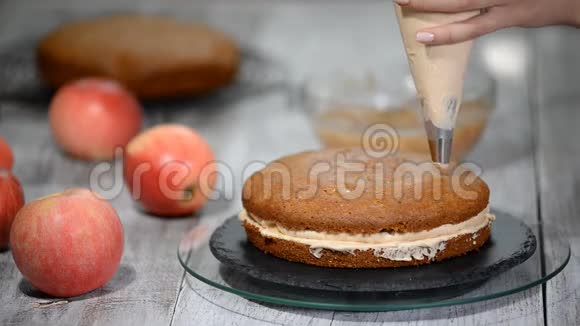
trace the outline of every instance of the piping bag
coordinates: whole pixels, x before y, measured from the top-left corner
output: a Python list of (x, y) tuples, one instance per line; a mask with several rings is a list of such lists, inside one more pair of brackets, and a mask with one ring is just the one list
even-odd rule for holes
[(418, 30), (468, 19), (479, 14), (479, 11), (473, 11), (449, 14), (449, 13), (418, 12), (395, 4), (396, 11), (402, 37), (421, 107), (421, 112), (428, 140), (432, 160), (444, 166), (450, 162), (454, 128), (462, 98), (463, 90), (464, 76), (473, 43), (473, 40), (451, 45), (439, 45), (435, 46), (425, 45), (416, 41), (416, 34)]

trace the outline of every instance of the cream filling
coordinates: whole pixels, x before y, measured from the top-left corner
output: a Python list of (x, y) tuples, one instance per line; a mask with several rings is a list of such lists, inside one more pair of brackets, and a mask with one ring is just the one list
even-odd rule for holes
[(243, 210), (239, 216), (240, 220), (257, 228), (262, 236), (290, 241), (310, 246), (310, 253), (317, 258), (321, 257), (324, 249), (345, 252), (355, 255), (357, 250), (364, 251), (373, 250), (375, 256), (396, 261), (420, 260), (426, 258), (433, 259), (438, 252), (445, 249), (446, 242), (456, 237), (466, 234), (474, 234), (489, 225), (496, 217), (489, 212), (488, 206), (482, 212), (463, 222), (456, 224), (447, 224), (428, 230), (417, 232), (394, 233), (384, 232), (372, 234), (332, 233), (307, 230), (290, 230), (275, 222), (264, 220)]

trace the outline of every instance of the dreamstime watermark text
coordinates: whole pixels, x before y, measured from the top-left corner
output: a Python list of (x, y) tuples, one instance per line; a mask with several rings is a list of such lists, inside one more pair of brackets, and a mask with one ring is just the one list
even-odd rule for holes
[(144, 191), (154, 191), (171, 200), (191, 200), (197, 194), (212, 200), (239, 200), (240, 196), (247, 200), (256, 195), (261, 201), (276, 198), (284, 200), (311, 200), (323, 194), (337, 196), (344, 200), (355, 200), (369, 196), (380, 202), (389, 196), (396, 200), (421, 200), (426, 197), (436, 201), (441, 200), (446, 192), (451, 192), (461, 198), (468, 200), (477, 199), (478, 193), (473, 185), (484, 171), (478, 165), (470, 162), (441, 167), (424, 158), (418, 160), (416, 156), (396, 156), (399, 149), (399, 138), (395, 129), (385, 124), (377, 124), (368, 127), (362, 136), (360, 149), (328, 150), (329, 154), (300, 167), (288, 165), (287, 160), (280, 160), (267, 164), (261, 161), (252, 161), (242, 166), (232, 166), (222, 161), (212, 161), (194, 169), (191, 162), (177, 160), (165, 162), (160, 166), (150, 162), (141, 162), (129, 168), (123, 168), (124, 153), (122, 147), (116, 150), (114, 161), (95, 164), (89, 176), (89, 187), (104, 198), (110, 200), (120, 196), (126, 186), (136, 200), (140, 199)]

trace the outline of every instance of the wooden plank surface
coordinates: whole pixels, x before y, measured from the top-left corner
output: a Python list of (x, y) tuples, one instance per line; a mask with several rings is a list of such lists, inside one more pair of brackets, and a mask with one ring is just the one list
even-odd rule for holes
[[(0, 253), (0, 324), (28, 325), (49, 323), (64, 324), (200, 324), (279, 325), (308, 324), (315, 325), (386, 324), (445, 325), (517, 324), (544, 325), (542, 289), (538, 287), (507, 298), (469, 305), (425, 310), (384, 313), (349, 313), (291, 308), (252, 302), (210, 287), (184, 274), (175, 256), (177, 242), (193, 221), (187, 219), (168, 221), (143, 215), (135, 209), (127, 193), (112, 201), (125, 225), (126, 246), (121, 269), (113, 281), (104, 288), (79, 299), (69, 302), (42, 297), (23, 282), (8, 252)], [(9, 3), (0, 1), (0, 44), (9, 44), (23, 34), (32, 38), (64, 19), (135, 7), (142, 11), (174, 13), (181, 17), (204, 20), (232, 34), (256, 54), (259, 68), (269, 64), (268, 59), (282, 63), (291, 86), (313, 75), (341, 67), (345, 70), (367, 69), (405, 60), (390, 4), (382, 2), (359, 4), (344, 2), (334, 5), (322, 2), (310, 4), (281, 1), (267, 3), (255, 1), (234, 4), (223, 1), (210, 6), (185, 4), (180, 1), (158, 2), (104, 1), (97, 3), (58, 1)], [(237, 174), (250, 159), (268, 161), (284, 154), (318, 146), (304, 112), (288, 106), (291, 96), (281, 87), (269, 89), (258, 82), (258, 89), (239, 89), (227, 96), (213, 100), (191, 101), (178, 110), (173, 106), (149, 108), (149, 122), (176, 121), (198, 128), (216, 150), (217, 157), (226, 162)], [(528, 101), (528, 70), (502, 72), (500, 68), (496, 72), (500, 82), (497, 111), (493, 115), (486, 133), (470, 159), (484, 168), (484, 177), (492, 187), (492, 205), (533, 223), (537, 221), (537, 188), (535, 179), (533, 122)], [(45, 116), (46, 102), (34, 103), (0, 102), (0, 133), (15, 145), (17, 166), (15, 171), (24, 184), (29, 199), (73, 185), (87, 185), (89, 172), (94, 165), (68, 159), (57, 150), (50, 138)], [(541, 112), (542, 131), (538, 144), (542, 192), (541, 209), (543, 219), (564, 217), (569, 230), (573, 229), (577, 211), (573, 199), (578, 198), (577, 179), (559, 177), (552, 171), (578, 171), (574, 164), (579, 159), (577, 150), (568, 163), (562, 163), (563, 149), (574, 149), (573, 137), (556, 149), (545, 146), (561, 137), (560, 123), (572, 126), (579, 116), (568, 107), (579, 102), (574, 99), (560, 105), (563, 109), (554, 117)], [(568, 269), (565, 279), (558, 279), (548, 287), (548, 325), (566, 325), (578, 320), (578, 266)], [(517, 44), (528, 47), (526, 32), (516, 30), (495, 35), (480, 42), (481, 51), (502, 62), (510, 62), (509, 51), (499, 51), (493, 44)], [(230, 213), (239, 209), (239, 201), (213, 202), (203, 213), (206, 217)], [(565, 67), (547, 63), (562, 50), (557, 49), (543, 58), (543, 73), (565, 71)], [(556, 93), (561, 89), (550, 83), (560, 77), (555, 75), (544, 81), (554, 89), (544, 93)], [(541, 106), (547, 106), (553, 100), (545, 98)], [(572, 299), (575, 304), (560, 304)], [(27, 15), (38, 19), (22, 19)]]
[(538, 178), (540, 182), (540, 199), (542, 220), (548, 230), (557, 229), (556, 237), (546, 237), (546, 257), (553, 256), (557, 247), (556, 241), (570, 241), (573, 256), (568, 266), (562, 274), (547, 284), (547, 319), (549, 325), (580, 325), (580, 181), (580, 97), (580, 86), (578, 79), (580, 72), (580, 63), (577, 55), (580, 42), (579, 30), (568, 28), (551, 28), (539, 32), (537, 36), (538, 55), (536, 59), (538, 69), (536, 77), (539, 91), (536, 98), (537, 144)]

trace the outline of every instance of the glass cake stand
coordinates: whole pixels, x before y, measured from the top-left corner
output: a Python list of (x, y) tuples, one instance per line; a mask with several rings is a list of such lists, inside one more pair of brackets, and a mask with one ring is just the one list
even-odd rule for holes
[[(222, 218), (200, 218), (192, 229), (185, 234), (180, 243), (178, 251), (178, 259), (186, 271), (200, 281), (214, 287), (252, 300), (284, 305), (320, 309), (350, 311), (388, 311), (427, 308), (472, 303), (511, 295), (545, 283), (564, 269), (571, 257), (570, 247), (564, 236), (565, 232), (546, 225), (528, 225), (536, 237), (537, 247), (532, 255), (522, 263), (505, 271), (499, 272), (488, 279), (479, 278), (473, 282), (450, 286), (442, 286), (430, 289), (386, 291), (350, 291), (326, 289), (304, 286), (296, 286), (268, 281), (250, 275), (231, 265), (222, 264), (212, 253), (210, 246), (210, 239), (214, 231), (232, 216), (226, 216)], [(424, 267), (406, 267), (384, 272), (391, 273), (416, 274), (416, 270)], [(271, 259), (272, 266), (288, 264), (298, 264), (279, 260), (275, 257), (263, 254), (266, 260)], [(345, 271), (303, 265), (307, 268), (316, 268), (324, 274), (341, 273)], [(505, 233), (492, 231), (492, 240), (500, 236), (505, 237)], [(348, 270), (355, 275), (360, 271), (362, 278), (365, 274), (365, 270)], [(500, 218), (509, 215), (499, 212), (493, 212)], [(244, 234), (234, 241), (245, 242)], [(256, 249), (251, 246), (244, 244), (250, 250)], [(386, 276), (384, 282), (390, 282)], [(299, 269), (302, 264), (294, 266)], [(315, 273), (319, 278), (321, 273)]]

